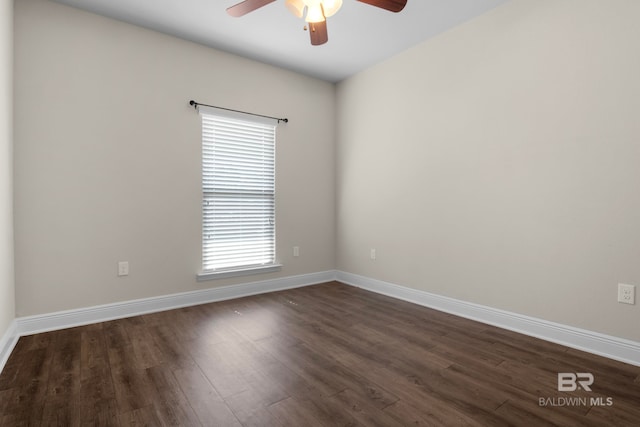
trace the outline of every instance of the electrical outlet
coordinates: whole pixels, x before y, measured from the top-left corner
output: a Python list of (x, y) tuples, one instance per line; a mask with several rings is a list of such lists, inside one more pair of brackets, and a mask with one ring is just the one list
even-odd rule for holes
[(129, 275), (129, 263), (126, 261), (121, 261), (123, 262), (118, 262), (118, 276), (125, 276)]
[(370, 256), (371, 260), (375, 260), (376, 258), (376, 249), (373, 249), (373, 247), (370, 251)]
[(300, 253), (299, 251), (299, 247), (298, 246), (294, 246), (293, 249), (293, 256), (295, 257), (299, 257)]
[(618, 284), (618, 302), (628, 304), (635, 304), (635, 285), (622, 284)]

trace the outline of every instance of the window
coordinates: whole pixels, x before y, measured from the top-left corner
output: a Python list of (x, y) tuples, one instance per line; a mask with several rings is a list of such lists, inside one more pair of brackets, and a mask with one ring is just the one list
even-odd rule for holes
[(202, 182), (203, 204), (202, 257), (203, 271), (199, 278), (215, 278), (232, 275), (276, 270), (280, 267), (275, 264), (275, 125), (217, 115), (199, 106), (202, 120)]

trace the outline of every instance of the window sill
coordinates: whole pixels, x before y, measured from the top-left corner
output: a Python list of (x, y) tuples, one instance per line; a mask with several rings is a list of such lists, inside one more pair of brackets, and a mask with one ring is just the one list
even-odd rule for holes
[(281, 264), (271, 264), (269, 265), (236, 269), (232, 269), (217, 271), (204, 271), (197, 274), (197, 282), (212, 280), (222, 279), (226, 278), (250, 275), (280, 271), (282, 266)]

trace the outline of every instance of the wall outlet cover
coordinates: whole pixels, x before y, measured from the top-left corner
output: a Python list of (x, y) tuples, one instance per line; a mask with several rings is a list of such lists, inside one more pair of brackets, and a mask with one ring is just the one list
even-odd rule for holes
[(118, 262), (118, 276), (125, 276), (129, 275), (129, 262), (125, 261), (120, 261), (122, 262)]
[(635, 285), (624, 284), (620, 283), (618, 286), (618, 302), (628, 304), (635, 304)]

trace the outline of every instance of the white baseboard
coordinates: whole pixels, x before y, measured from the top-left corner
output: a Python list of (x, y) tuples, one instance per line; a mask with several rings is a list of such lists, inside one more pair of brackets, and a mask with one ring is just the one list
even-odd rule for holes
[(19, 318), (15, 319), (16, 327), (16, 335), (21, 336), (95, 323), (150, 313), (213, 302), (238, 298), (317, 284), (335, 280), (336, 271), (329, 271), (286, 277), (221, 287), (148, 298), (45, 314)]
[(19, 336), (17, 333), (17, 324), (15, 320), (13, 320), (4, 334), (0, 338), (0, 371), (1, 373), (6, 363), (18, 340)]
[(14, 320), (0, 340), (0, 373), (4, 367), (11, 352), (20, 336), (78, 326), (161, 311), (306, 286), (338, 280), (343, 283), (459, 316), (581, 350), (634, 365), (640, 366), (640, 343), (489, 307), (463, 301), (345, 272), (332, 270), (321, 272), (228, 286), (136, 300), (26, 317), (21, 317)]
[(640, 367), (640, 343), (548, 321), (442, 296), (354, 274), (338, 271), (336, 278), (340, 282), (378, 293), (477, 321), (563, 345), (630, 364)]

